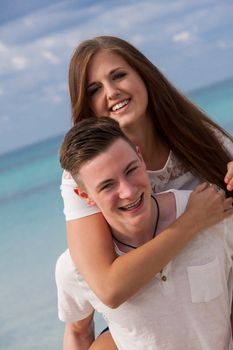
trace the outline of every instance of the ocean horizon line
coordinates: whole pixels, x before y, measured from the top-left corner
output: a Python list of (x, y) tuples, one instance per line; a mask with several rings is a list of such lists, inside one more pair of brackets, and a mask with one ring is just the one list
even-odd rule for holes
[[(55, 135), (49, 137), (43, 138), (34, 142), (30, 143), (5, 151), (2, 153), (0, 153), (0, 160), (2, 158), (1, 157), (10, 156), (18, 152), (21, 152), (25, 150), (29, 147), (36, 147), (43, 144), (43, 143), (54, 142), (56, 141), (61, 142), (67, 130), (64, 129), (64, 131)], [(229, 82), (229, 83), (233, 83), (233, 77), (229, 77), (229, 78), (224, 79), (210, 83), (211, 84), (201, 86), (187, 91), (184, 91), (184, 94), (188, 96), (188, 98), (192, 98), (192, 95), (196, 95), (196, 94), (208, 89), (216, 88), (220, 86)]]
[(31, 143), (20, 146), (21, 147), (14, 148), (2, 153), (0, 153), (0, 159), (6, 156), (10, 156), (14, 154), (14, 155), (18, 152), (20, 153), (27, 150), (30, 147), (36, 147), (41, 145), (44, 143), (53, 142), (57, 139), (58, 142), (60, 138), (61, 142), (64, 135), (66, 131), (65, 129), (64, 132), (64, 133), (60, 133), (53, 136), (47, 137), (36, 141)]
[(202, 86), (191, 89), (184, 92), (188, 96), (189, 96), (198, 92), (202, 92), (200, 91), (220, 86), (229, 82), (229, 83), (233, 82), (233, 76), (227, 78), (219, 80), (220, 81), (215, 81), (211, 83), (202, 85)]

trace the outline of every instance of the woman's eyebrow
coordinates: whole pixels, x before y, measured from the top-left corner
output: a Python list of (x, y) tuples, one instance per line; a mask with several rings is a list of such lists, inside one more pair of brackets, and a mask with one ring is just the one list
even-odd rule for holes
[(109, 73), (112, 74), (116, 71), (124, 68), (120, 66), (118, 67), (117, 67), (110, 71)]

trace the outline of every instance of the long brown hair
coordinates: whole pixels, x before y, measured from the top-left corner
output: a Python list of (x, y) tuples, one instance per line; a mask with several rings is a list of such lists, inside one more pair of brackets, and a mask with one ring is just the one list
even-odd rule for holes
[(194, 175), (216, 184), (224, 189), (226, 188), (223, 180), (226, 172), (226, 164), (231, 160), (231, 156), (222, 145), (221, 140), (221, 135), (229, 138), (233, 143), (233, 138), (221, 127), (212, 120), (200, 109), (196, 106), (174, 87), (158, 69), (155, 65), (151, 62), (137, 49), (125, 40), (111, 36), (101, 36), (82, 42), (76, 49), (71, 59), (69, 70), (69, 84), (72, 112), (72, 120), (74, 124), (85, 118), (94, 116), (92, 111), (89, 106), (87, 90), (87, 76), (88, 66), (91, 59), (99, 50), (107, 50), (119, 55), (140, 75), (144, 82), (148, 92), (149, 103), (148, 108), (153, 121), (156, 134), (160, 137), (163, 142), (167, 144), (188, 170), (190, 170)]

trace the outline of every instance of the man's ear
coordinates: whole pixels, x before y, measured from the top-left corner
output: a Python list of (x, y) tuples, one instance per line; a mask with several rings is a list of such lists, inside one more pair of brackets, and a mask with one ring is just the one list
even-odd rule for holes
[(78, 187), (76, 187), (75, 186), (74, 191), (80, 198), (84, 199), (87, 204), (91, 206), (96, 205), (96, 204), (91, 198), (85, 190)]

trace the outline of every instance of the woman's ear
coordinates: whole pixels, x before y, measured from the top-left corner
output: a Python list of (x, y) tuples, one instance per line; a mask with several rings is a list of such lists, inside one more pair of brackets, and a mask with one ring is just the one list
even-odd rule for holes
[(136, 151), (138, 156), (140, 160), (144, 162), (143, 158), (141, 154), (141, 152), (139, 146), (136, 146)]
[(86, 191), (78, 187), (76, 187), (73, 189), (74, 191), (78, 196), (84, 200), (85, 200), (86, 203), (91, 206), (96, 205), (96, 204), (89, 195)]

